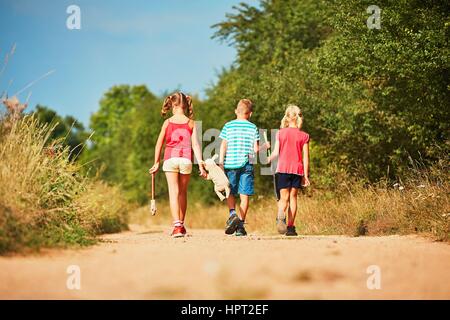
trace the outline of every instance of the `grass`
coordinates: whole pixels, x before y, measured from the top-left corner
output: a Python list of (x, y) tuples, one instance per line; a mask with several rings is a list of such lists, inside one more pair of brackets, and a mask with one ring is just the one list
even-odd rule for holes
[(53, 128), (39, 123), (33, 116), (25, 116), (17, 119), (5, 118), (0, 121), (0, 254), (27, 249), (35, 250), (44, 247), (75, 245), (88, 245), (94, 243), (96, 234), (121, 231), (127, 227), (127, 219), (128, 205), (118, 188), (109, 186), (102, 182), (86, 178), (82, 175), (78, 164), (69, 160), (69, 149), (63, 146), (62, 141), (49, 141)]
[[(297, 228), (301, 234), (310, 235), (328, 235), (371, 236), (401, 234), (401, 235), (416, 234), (427, 236), (439, 241), (450, 241), (450, 180), (448, 164), (443, 161), (430, 168), (412, 167), (409, 177), (405, 177), (400, 183), (392, 185), (384, 183), (368, 186), (354, 181), (350, 183), (343, 182), (336, 191), (328, 192), (311, 188), (299, 195), (298, 202), (298, 213), (296, 221)], [(251, 201), (250, 208), (247, 218), (247, 228), (250, 232), (269, 235), (276, 234), (275, 221), (277, 209), (275, 200), (273, 196), (254, 196)], [(189, 204), (186, 223), (189, 228), (223, 228), (227, 217), (227, 204), (217, 201), (217, 205), (205, 206), (199, 203)], [(134, 223), (169, 224), (171, 220), (167, 199), (157, 199), (158, 211), (156, 216), (150, 217), (148, 208), (142, 208), (134, 213), (131, 219)]]

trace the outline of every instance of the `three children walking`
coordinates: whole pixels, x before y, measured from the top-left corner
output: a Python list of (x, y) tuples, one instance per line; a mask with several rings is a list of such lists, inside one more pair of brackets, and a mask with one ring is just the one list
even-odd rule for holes
[[(206, 177), (200, 145), (197, 139), (195, 123), (193, 119), (193, 107), (191, 97), (179, 92), (166, 98), (161, 113), (164, 117), (170, 110), (173, 115), (163, 123), (155, 148), (155, 163), (149, 171), (152, 175), (158, 171), (161, 152), (164, 142), (165, 146), (163, 170), (168, 183), (170, 207), (174, 222), (172, 234), (173, 238), (186, 236), (186, 230), (184, 223), (187, 207), (187, 189), (192, 168), (192, 150), (196, 158), (201, 176)], [(230, 183), (231, 193), (227, 200), (229, 212), (229, 217), (226, 223), (225, 233), (230, 235), (243, 236), (247, 235), (245, 228), (245, 220), (249, 207), (249, 199), (254, 193), (254, 172), (255, 154), (271, 147), (268, 142), (261, 146), (258, 127), (249, 121), (253, 111), (253, 103), (248, 99), (241, 99), (235, 109), (236, 119), (230, 121), (225, 124), (219, 136), (222, 140), (220, 148), (219, 165), (225, 172)], [(297, 235), (294, 224), (297, 208), (297, 196), (299, 188), (309, 185), (309, 151), (308, 147), (309, 137), (307, 133), (300, 131), (303, 119), (300, 109), (295, 106), (289, 106), (281, 123), (281, 129), (277, 134), (274, 149), (268, 160), (273, 161), (278, 158), (278, 163), (275, 178), (278, 203), (277, 226), (278, 232), (290, 236)], [(236, 211), (236, 199), (239, 195), (240, 202)]]

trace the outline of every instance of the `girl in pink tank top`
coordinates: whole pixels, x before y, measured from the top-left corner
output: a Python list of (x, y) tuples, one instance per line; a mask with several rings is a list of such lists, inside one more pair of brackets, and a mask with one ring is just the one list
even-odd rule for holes
[[(278, 202), (277, 227), (279, 233), (289, 236), (297, 236), (294, 224), (297, 210), (297, 196), (299, 188), (309, 186), (309, 135), (303, 131), (300, 130), (303, 122), (303, 117), (300, 108), (296, 106), (291, 105), (286, 108), (285, 115), (281, 122), (281, 128), (277, 134), (274, 150), (268, 160), (271, 161), (278, 158), (275, 180)], [(286, 224), (286, 210), (288, 219)]]
[(193, 120), (193, 106), (191, 97), (186, 95), (182, 91), (166, 97), (161, 112), (163, 118), (170, 110), (173, 115), (163, 123), (155, 148), (155, 159), (154, 164), (149, 171), (153, 175), (159, 170), (160, 158), (163, 145), (165, 143), (163, 170), (166, 176), (168, 187), (171, 213), (173, 218), (173, 229), (171, 235), (174, 237), (183, 237), (187, 233), (184, 224), (187, 206), (187, 189), (192, 169), (192, 150), (199, 164), (200, 175), (206, 178), (206, 173), (204, 169), (200, 145), (197, 139), (195, 123)]
[(189, 120), (185, 123), (178, 124), (170, 121), (170, 118), (165, 134), (165, 144), (164, 161), (165, 161), (171, 158), (185, 158), (192, 161), (192, 154), (191, 139), (193, 131), (193, 127), (191, 127), (191, 120)]

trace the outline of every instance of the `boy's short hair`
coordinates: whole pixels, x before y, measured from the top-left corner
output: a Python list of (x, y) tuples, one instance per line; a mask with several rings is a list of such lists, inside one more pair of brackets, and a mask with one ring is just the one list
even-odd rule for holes
[(238, 113), (247, 114), (251, 113), (253, 110), (253, 102), (249, 99), (241, 99), (238, 103), (236, 110)]

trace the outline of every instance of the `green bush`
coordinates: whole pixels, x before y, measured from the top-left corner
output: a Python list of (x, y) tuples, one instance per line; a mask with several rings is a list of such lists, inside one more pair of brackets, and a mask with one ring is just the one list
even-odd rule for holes
[(128, 205), (120, 191), (116, 188), (83, 176), (79, 164), (69, 161), (69, 147), (64, 147), (61, 140), (50, 140), (53, 127), (42, 124), (33, 116), (26, 116), (19, 119), (5, 118), (0, 122), (0, 253), (30, 248), (72, 245), (85, 245), (93, 243), (97, 234), (123, 230), (127, 225), (127, 217)]

